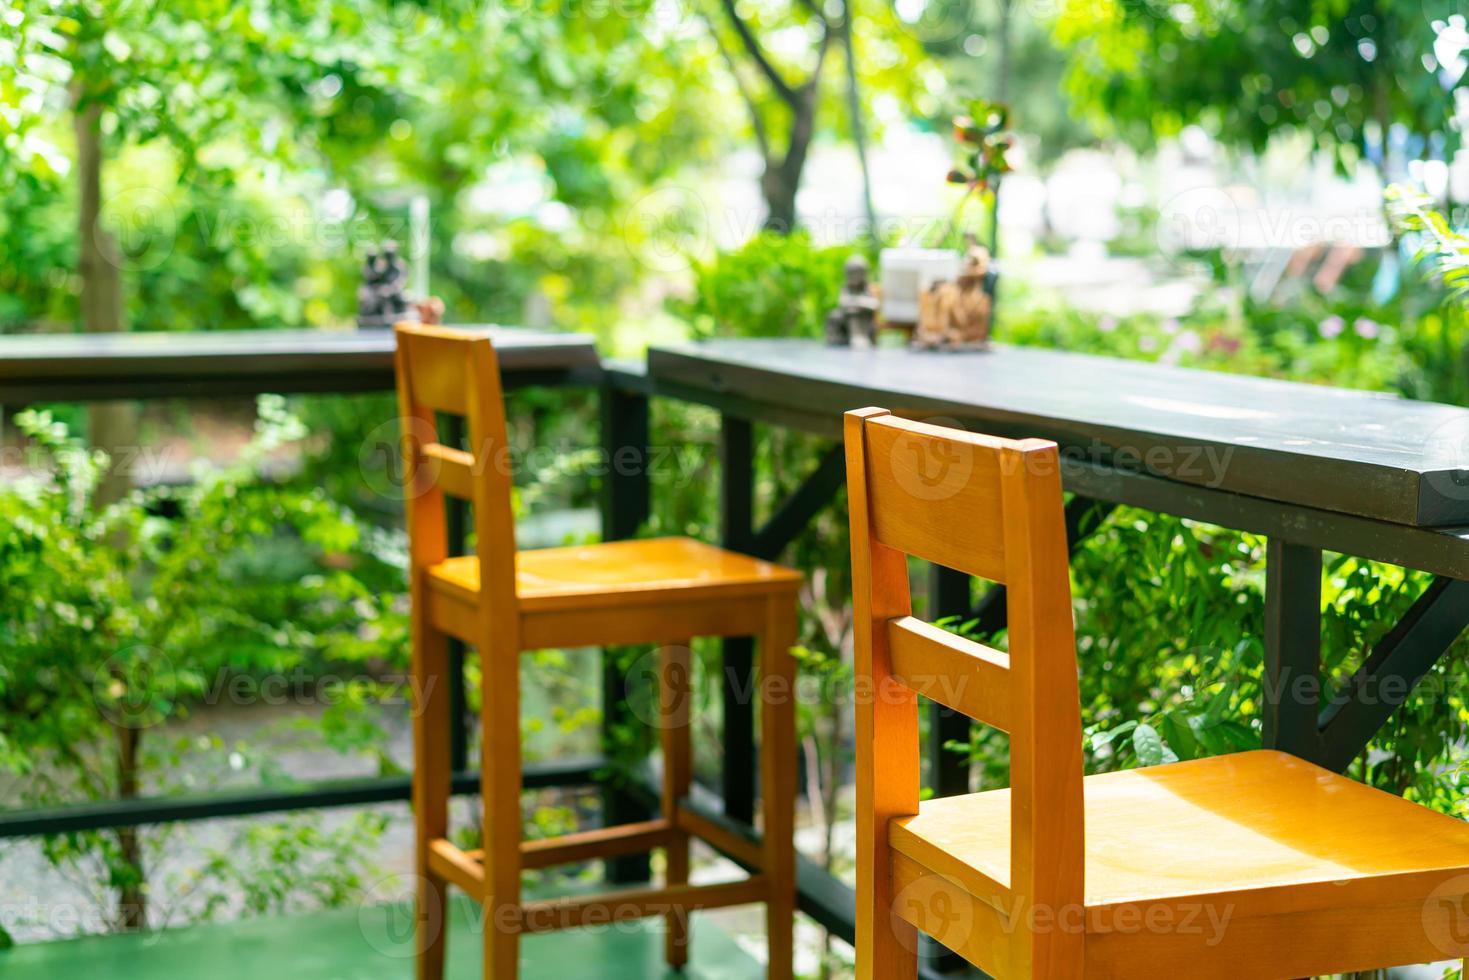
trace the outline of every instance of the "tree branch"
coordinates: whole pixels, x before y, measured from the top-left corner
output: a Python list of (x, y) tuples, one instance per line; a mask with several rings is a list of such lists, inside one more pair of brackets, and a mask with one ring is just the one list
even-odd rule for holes
[(805, 6), (812, 15), (823, 22), (828, 20), (816, 0), (799, 0)]
[(824, 64), (834, 36), (833, 25), (823, 17), (822, 22), (823, 28), (822, 35), (819, 45), (816, 63), (806, 87), (814, 90), (818, 87)]
[(707, 27), (716, 47), (727, 66), (740, 96), (746, 106), (750, 116), (754, 133), (763, 157), (768, 160), (772, 151), (765, 123), (753, 94), (745, 83), (739, 68), (732, 55), (721, 39), (717, 27), (706, 14), (700, 14)]
[(736, 0), (722, 0), (722, 5), (744, 47), (781, 99), (790, 105), (796, 105), (797, 93), (781, 75), (767, 56), (749, 26), (739, 15), (736, 9)]

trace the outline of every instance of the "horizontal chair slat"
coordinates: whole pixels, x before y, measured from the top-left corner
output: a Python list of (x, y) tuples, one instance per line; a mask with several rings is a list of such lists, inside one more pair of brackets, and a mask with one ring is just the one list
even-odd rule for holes
[[(1002, 912), (970, 895), (956, 880), (935, 873), (907, 856), (895, 853), (892, 857), (893, 890), (905, 899), (894, 906), (894, 913), (993, 976), (1015, 976), (1019, 971), (1010, 937), (1017, 925)], [(1021, 915), (1011, 903), (1010, 915)]]
[(469, 895), (478, 899), (483, 897), (484, 887), (483, 866), (473, 853), (464, 851), (445, 839), (437, 839), (430, 844), (428, 863), (432, 873), (465, 891)]
[(684, 885), (658, 889), (646, 889), (612, 892), (586, 897), (570, 897), (527, 902), (522, 909), (522, 930), (528, 934), (592, 925), (601, 925), (666, 914), (676, 910), (693, 911), (761, 902), (767, 898), (768, 884), (764, 877), (758, 875), (738, 881), (706, 885)]
[(639, 853), (667, 846), (674, 831), (669, 821), (660, 818), (648, 821), (602, 828), (539, 840), (521, 842), (521, 866), (526, 869), (537, 869), (551, 866)]
[(680, 829), (704, 841), (716, 849), (753, 868), (764, 867), (764, 858), (760, 844), (718, 824), (688, 807), (686, 803), (680, 802), (677, 814), (677, 822)]
[(908, 688), (925, 697), (991, 726), (1009, 732), (1012, 725), (1012, 681), (1008, 654), (956, 635), (911, 616), (888, 620), (887, 631), (893, 675)]
[(425, 445), (423, 451), (426, 461), (425, 465), (432, 471), (437, 470), (434, 482), (444, 492), (459, 499), (473, 500), (474, 457), (469, 452), (437, 443)]

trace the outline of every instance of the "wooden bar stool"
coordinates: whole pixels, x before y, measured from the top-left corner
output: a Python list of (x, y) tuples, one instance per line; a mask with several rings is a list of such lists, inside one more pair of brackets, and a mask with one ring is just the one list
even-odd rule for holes
[[(916, 974), (916, 930), (925, 931), (996, 978), (1190, 978), (1194, 980), (1304, 977), (1463, 957), (1469, 948), (1469, 825), (1277, 751), (1256, 751), (1083, 778), (1082, 736), (1058, 450), (1042, 440), (1009, 441), (901, 420), (878, 408), (847, 413), (845, 422), (856, 617), (858, 878), (857, 975), (862, 980), (911, 980)], [(919, 802), (917, 692), (1010, 734), (1010, 789)], [(1009, 619), (1007, 653), (964, 639), (912, 617), (905, 556), (912, 555), (1006, 585)]]
[[(517, 552), (511, 500), (512, 483), (498, 363), (489, 337), (473, 332), (406, 324), (397, 326), (396, 372), (404, 439), (412, 608), (415, 765), (414, 788), (419, 886), (417, 977), (440, 980), (444, 970), (446, 884), (457, 885), (483, 904), (484, 980), (511, 980), (517, 976), (519, 937), (527, 933), (659, 915), (668, 919), (666, 958), (675, 967), (687, 961), (687, 917), (693, 910), (766, 902), (771, 978), (790, 978), (795, 904), (794, 809), (796, 778), (794, 679), (798, 572), (687, 539), (669, 538)], [(541, 648), (661, 642), (660, 734), (664, 764), (661, 814), (654, 820), (534, 842), (522, 841), (519, 654)], [(689, 636), (756, 636), (760, 647), (762, 843), (757, 846), (690, 811), (683, 802), (692, 781), (688, 711)], [(447, 639), (452, 636), (476, 646), (482, 667), (481, 770), (484, 817), (481, 850), (463, 851), (447, 840), (450, 785)], [(667, 851), (667, 886), (595, 896), (521, 903), (521, 870), (653, 850)], [(757, 870), (736, 882), (696, 886), (688, 884), (690, 837), (699, 837), (736, 855)], [(444, 494), (472, 502), (477, 555), (450, 558), (447, 551)], [(469, 451), (438, 442), (436, 412), (466, 417)]]

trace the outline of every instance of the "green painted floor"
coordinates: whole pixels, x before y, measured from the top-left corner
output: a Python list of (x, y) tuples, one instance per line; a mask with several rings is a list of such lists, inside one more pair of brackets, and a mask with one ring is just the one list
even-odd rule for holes
[[(0, 978), (7, 980), (412, 980), (413, 969), (409, 945), (411, 918), (405, 905), (371, 905), (286, 918), (263, 918), (135, 935), (94, 937), (19, 946), (0, 954)], [(714, 925), (696, 914), (692, 921), (692, 963), (683, 973), (669, 970), (663, 963), (661, 922), (651, 921), (533, 935), (522, 939), (521, 980), (755, 980), (764, 974), (763, 968)], [(455, 902), (451, 923), (449, 980), (475, 980), (480, 977), (478, 926), (471, 902)]]

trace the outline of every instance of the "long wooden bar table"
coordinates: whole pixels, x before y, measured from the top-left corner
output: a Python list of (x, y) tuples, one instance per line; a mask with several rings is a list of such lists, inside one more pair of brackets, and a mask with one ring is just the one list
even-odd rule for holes
[[(394, 332), (389, 329), (284, 329), (239, 331), (88, 333), (0, 335), (0, 404), (16, 405), (39, 401), (212, 397), (266, 393), (393, 391)], [(598, 384), (601, 367), (593, 340), (589, 335), (495, 326), (477, 327), (491, 332), (507, 384)]]
[[(839, 439), (842, 411), (868, 405), (998, 435), (1053, 438), (1061, 445), (1072, 544), (1101, 511), (1125, 504), (1268, 535), (1267, 610), (1262, 629), (1265, 653), (1264, 743), (1343, 770), (1469, 623), (1469, 410), (1384, 395), (1047, 350), (1000, 346), (989, 352), (955, 353), (836, 348), (805, 340), (719, 339), (650, 350), (646, 382), (653, 393), (710, 405), (722, 412), (727, 543), (774, 556), (841, 483), (836, 448), (762, 529), (751, 526), (750, 423), (768, 423)], [(1320, 691), (1322, 551), (1326, 550), (1429, 571), (1438, 577), (1341, 690)], [(984, 624), (1003, 624), (1003, 593), (992, 588), (975, 609), (969, 607), (969, 582), (938, 573), (937, 614), (979, 615)], [(939, 779), (938, 791), (963, 791), (953, 775)], [(937, 726), (939, 739), (957, 736), (953, 720)]]

